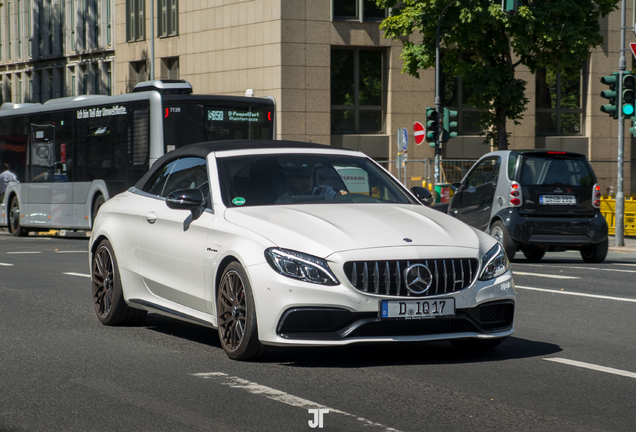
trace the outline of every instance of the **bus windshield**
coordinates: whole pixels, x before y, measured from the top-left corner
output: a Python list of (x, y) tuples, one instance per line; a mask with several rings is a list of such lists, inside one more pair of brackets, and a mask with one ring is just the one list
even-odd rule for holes
[(166, 152), (188, 144), (207, 141), (246, 139), (274, 139), (273, 132), (274, 118), (273, 105), (258, 106), (232, 105), (225, 103), (216, 103), (212, 104), (208, 101), (189, 101), (181, 99), (170, 100), (166, 97), (163, 104), (164, 126), (164, 143)]

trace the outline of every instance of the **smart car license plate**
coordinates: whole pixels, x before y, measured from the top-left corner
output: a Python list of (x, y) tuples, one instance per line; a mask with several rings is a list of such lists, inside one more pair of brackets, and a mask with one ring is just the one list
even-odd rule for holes
[(540, 195), (540, 205), (576, 205), (576, 195)]
[(432, 318), (440, 316), (455, 316), (455, 303), (454, 298), (442, 298), (431, 300), (415, 300), (383, 301), (380, 302), (380, 315), (382, 319), (419, 319)]

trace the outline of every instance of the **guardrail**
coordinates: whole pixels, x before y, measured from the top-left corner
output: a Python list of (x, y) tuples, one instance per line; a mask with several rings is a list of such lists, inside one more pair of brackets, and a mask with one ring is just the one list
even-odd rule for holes
[[(624, 224), (624, 235), (632, 236), (636, 236), (636, 197), (625, 197)], [(601, 207), (600, 209), (608, 224), (608, 233), (611, 235), (615, 235), (615, 211), (616, 201), (614, 197), (606, 196), (601, 197)]]

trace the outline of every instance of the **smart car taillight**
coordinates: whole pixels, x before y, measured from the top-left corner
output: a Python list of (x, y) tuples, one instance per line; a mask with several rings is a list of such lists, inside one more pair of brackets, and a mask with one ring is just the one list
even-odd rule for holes
[(592, 200), (594, 209), (595, 208), (600, 208), (601, 199), (601, 195), (600, 186), (596, 183), (593, 188), (593, 195)]
[(509, 198), (509, 202), (512, 206), (516, 207), (520, 206), (522, 202), (521, 199), (521, 189), (519, 183), (513, 181), (510, 186)]

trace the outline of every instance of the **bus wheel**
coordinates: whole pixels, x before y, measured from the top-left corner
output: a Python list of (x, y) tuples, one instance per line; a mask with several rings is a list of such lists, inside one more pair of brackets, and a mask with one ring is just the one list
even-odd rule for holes
[(10, 230), (11, 234), (17, 237), (20, 236), (28, 236), (28, 231), (20, 225), (20, 207), (18, 197), (14, 196), (11, 202), (10, 208), (8, 225)]
[(92, 211), (91, 229), (94, 225), (94, 223), (100, 208), (105, 202), (103, 195), (98, 195), (93, 204)]

